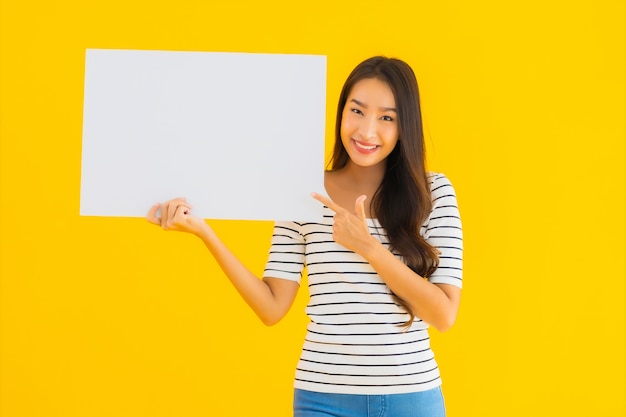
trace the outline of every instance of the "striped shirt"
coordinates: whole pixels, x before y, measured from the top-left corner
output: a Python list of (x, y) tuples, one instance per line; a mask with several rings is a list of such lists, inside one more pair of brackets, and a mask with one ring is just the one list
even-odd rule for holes
[[(323, 219), (318, 223), (276, 222), (268, 261), (266, 265), (264, 276), (300, 281), (303, 269), (307, 268), (310, 299), (306, 311), (310, 321), (295, 375), (295, 387), (309, 391), (354, 394), (390, 394), (423, 391), (439, 386), (441, 382), (439, 370), (430, 346), (427, 323), (417, 318), (407, 330), (402, 326), (410, 317), (397, 303), (386, 284), (364, 258), (334, 242), (332, 238), (333, 211), (325, 207)], [(428, 278), (431, 283), (443, 283), (462, 287), (462, 231), (454, 188), (443, 174), (431, 173), (429, 179), (433, 204), (433, 209), (420, 231), (428, 243), (441, 251), (438, 269)], [(382, 244), (389, 248), (388, 238), (376, 219), (367, 219), (369, 230)]]

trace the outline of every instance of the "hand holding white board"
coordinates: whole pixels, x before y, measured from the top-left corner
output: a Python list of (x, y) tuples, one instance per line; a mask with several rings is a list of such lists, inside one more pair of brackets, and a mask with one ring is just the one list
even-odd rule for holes
[(309, 196), (312, 191), (323, 192), (326, 71), (325, 56), (265, 54), (185, 52), (120, 50), (87, 50), (86, 61), (80, 215), (143, 217), (154, 203), (183, 196), (193, 205), (195, 214), (202, 218), (265, 220), (305, 220), (319, 217), (321, 206)]

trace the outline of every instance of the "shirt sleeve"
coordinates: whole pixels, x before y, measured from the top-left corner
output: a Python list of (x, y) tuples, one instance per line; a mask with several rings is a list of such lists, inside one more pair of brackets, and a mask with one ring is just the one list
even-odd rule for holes
[(423, 227), (423, 236), (428, 243), (440, 251), (438, 268), (428, 278), (429, 282), (447, 284), (462, 287), (462, 269), (463, 239), (461, 221), (455, 191), (448, 178), (441, 174), (432, 174), (430, 178), (431, 184), (431, 193), (433, 201), (433, 208)]
[(301, 224), (294, 222), (277, 221), (274, 226), (268, 260), (265, 267), (264, 273), (264, 277), (268, 277), (284, 279), (294, 281), (300, 283), (305, 262), (305, 241), (301, 231)]

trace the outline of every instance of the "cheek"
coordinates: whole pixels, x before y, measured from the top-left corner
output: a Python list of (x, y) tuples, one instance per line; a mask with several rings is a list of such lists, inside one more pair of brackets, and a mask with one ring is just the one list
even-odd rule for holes
[(399, 135), (397, 125), (393, 125), (386, 127), (384, 131), (385, 138), (389, 141), (393, 141), (393, 142), (397, 141)]
[(347, 116), (346, 116), (342, 118), (342, 120), (340, 130), (342, 140), (349, 139), (354, 131), (355, 129), (355, 124), (351, 117)]

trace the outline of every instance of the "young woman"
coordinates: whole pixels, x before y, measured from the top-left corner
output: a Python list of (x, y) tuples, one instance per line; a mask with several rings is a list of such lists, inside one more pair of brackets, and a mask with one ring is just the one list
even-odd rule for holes
[(325, 216), (316, 223), (276, 222), (268, 261), (262, 279), (258, 279), (228, 250), (205, 221), (192, 215), (190, 206), (185, 199), (176, 199), (151, 207), (147, 219), (165, 229), (192, 233), (201, 238), (234, 286), (263, 322), (269, 325), (276, 323), (287, 313), (296, 295), (303, 269), (307, 268), (310, 300), (306, 310), (310, 320), (295, 378), (294, 413), (295, 417), (342, 416), (445, 417), (440, 375), (429, 341), (428, 325), (444, 332), (453, 325), (459, 308), (462, 273), (462, 231), (454, 190), (445, 175), (426, 172), (424, 145), (417, 81), (411, 68), (403, 61), (384, 57), (372, 57), (359, 64), (348, 77), (339, 99), (334, 150), (330, 169), (325, 174), (325, 195), (313, 193), (313, 197), (325, 206)]

